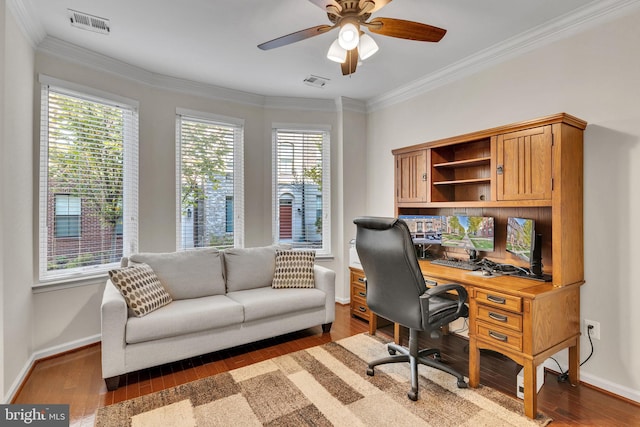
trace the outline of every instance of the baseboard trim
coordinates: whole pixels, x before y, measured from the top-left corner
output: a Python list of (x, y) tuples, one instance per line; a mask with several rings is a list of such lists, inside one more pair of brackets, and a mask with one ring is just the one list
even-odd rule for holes
[[(629, 388), (612, 382), (588, 373), (581, 369), (580, 372), (580, 384), (600, 391), (614, 397), (628, 401), (633, 404), (640, 406), (640, 391)], [(558, 366), (551, 359), (547, 359), (543, 364), (547, 370), (548, 370), (559, 375)]]
[(631, 403), (635, 404), (640, 406), (640, 391), (631, 389), (593, 375), (581, 371), (580, 375), (581, 381), (589, 387), (595, 388), (603, 392), (608, 393), (616, 397), (627, 399)]
[(7, 392), (3, 400), (3, 404), (9, 404), (17, 394), (30, 374), (36, 362), (41, 360), (89, 345), (94, 344), (101, 341), (101, 335), (97, 334), (92, 336), (45, 349), (33, 353)]

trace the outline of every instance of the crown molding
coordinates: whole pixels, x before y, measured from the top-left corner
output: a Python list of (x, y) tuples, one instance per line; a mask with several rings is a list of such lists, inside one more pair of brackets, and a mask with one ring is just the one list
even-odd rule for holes
[(33, 6), (29, 0), (7, 0), (6, 4), (8, 9), (15, 19), (19, 27), (33, 48), (35, 49), (42, 40), (46, 37), (46, 33), (34, 10)]
[(461, 79), (485, 69), (533, 50), (568, 37), (628, 13), (640, 6), (640, 0), (595, 0), (578, 10), (559, 17), (542, 25), (499, 43), (412, 82), (367, 101), (367, 112), (378, 110), (410, 99), (444, 85)]
[(312, 111), (325, 111), (336, 112), (336, 107), (334, 99), (323, 99), (267, 96), (236, 90), (155, 73), (52, 37), (46, 36), (37, 47), (38, 51), (100, 71), (105, 72), (149, 86), (165, 90), (175, 91), (183, 94), (187, 94), (264, 108), (305, 110)]
[(341, 97), (336, 100), (337, 107), (339, 111), (346, 111), (358, 113), (366, 114), (367, 111), (366, 106), (366, 102), (356, 99), (345, 97)]

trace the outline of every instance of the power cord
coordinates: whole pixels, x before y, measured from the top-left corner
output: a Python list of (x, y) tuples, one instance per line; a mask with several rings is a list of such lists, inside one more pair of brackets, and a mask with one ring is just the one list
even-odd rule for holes
[[(591, 347), (589, 356), (582, 362), (581, 362), (579, 366), (583, 365), (590, 359), (594, 352), (594, 348), (591, 336), (591, 332), (594, 327), (593, 325), (588, 325), (587, 331), (587, 335), (589, 340), (590, 346)], [(568, 374), (568, 370), (563, 372), (561, 365), (559, 363), (555, 358), (551, 357), (552, 360), (555, 361), (559, 368), (560, 372), (557, 378), (558, 382), (564, 382), (568, 381), (569, 376)]]
[(468, 330), (468, 317), (466, 318), (464, 318), (464, 322), (461, 328), (449, 332), (453, 333), (460, 333)]

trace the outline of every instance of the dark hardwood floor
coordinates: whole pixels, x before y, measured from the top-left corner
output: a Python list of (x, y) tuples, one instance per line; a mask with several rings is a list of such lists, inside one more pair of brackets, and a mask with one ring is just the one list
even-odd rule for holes
[[(49, 404), (70, 404), (71, 426), (92, 426), (97, 408), (254, 363), (263, 360), (368, 331), (368, 324), (349, 315), (349, 307), (336, 304), (336, 320), (330, 333), (323, 335), (320, 326), (284, 336), (167, 365), (134, 373), (127, 376), (125, 384), (115, 391), (109, 393), (101, 377), (100, 345), (96, 344), (37, 362), (12, 403)], [(589, 426), (640, 426), (640, 406), (584, 385), (573, 387), (569, 383), (558, 382), (556, 373), (546, 371), (545, 383), (538, 396), (538, 409), (554, 419), (552, 426), (582, 425)], [(481, 356), (481, 383), (513, 396), (516, 390), (516, 376), (521, 367), (500, 354), (483, 352)], [(468, 374), (468, 344), (465, 339), (455, 335), (441, 337), (435, 344), (442, 350), (443, 359), (466, 375)], [(379, 329), (378, 333), (392, 339), (392, 326)], [(430, 340), (425, 340), (427, 346)]]

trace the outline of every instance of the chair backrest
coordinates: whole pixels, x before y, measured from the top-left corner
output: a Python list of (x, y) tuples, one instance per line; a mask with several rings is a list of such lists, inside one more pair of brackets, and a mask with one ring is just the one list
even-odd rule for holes
[(414, 247), (409, 230), (405, 222), (396, 218), (370, 217), (360, 217), (353, 220), (357, 227), (356, 248), (367, 282), (367, 305), (375, 313), (387, 319), (413, 329), (424, 330), (419, 298), (426, 290), (426, 285), (416, 256)]

